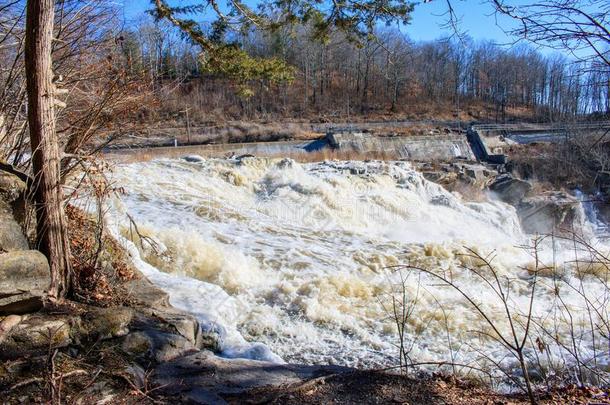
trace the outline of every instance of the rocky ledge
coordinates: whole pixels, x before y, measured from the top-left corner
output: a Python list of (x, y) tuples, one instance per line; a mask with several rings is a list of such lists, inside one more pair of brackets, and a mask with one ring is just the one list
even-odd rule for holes
[(481, 192), (487, 194), (483, 199), (491, 198), (501, 201), (514, 207), (519, 218), (524, 232), (530, 234), (548, 234), (552, 233), (569, 234), (582, 226), (584, 219), (578, 200), (566, 192), (556, 190), (534, 191), (532, 182), (515, 177), (513, 174), (501, 172), (504, 168), (493, 165), (456, 161), (457, 162), (437, 164), (423, 163), (417, 166), (426, 179), (442, 185), (450, 191), (458, 191), (467, 199), (478, 199)]

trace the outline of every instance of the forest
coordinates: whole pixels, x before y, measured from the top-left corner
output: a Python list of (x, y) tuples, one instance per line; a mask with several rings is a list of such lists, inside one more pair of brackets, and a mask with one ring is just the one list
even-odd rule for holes
[(473, 120), (505, 121), (507, 109), (523, 109), (525, 118), (553, 121), (595, 112), (605, 113), (610, 110), (608, 70), (584, 67), (564, 56), (548, 52), (544, 54), (525, 44), (505, 47), (487, 41), (478, 41), (468, 38), (448, 37), (429, 42), (413, 42), (397, 28), (381, 28), (375, 36), (356, 46), (342, 33), (335, 33), (323, 42), (312, 40), (308, 28), (301, 26), (279, 33), (269, 34), (257, 31), (229, 38), (252, 55), (263, 58), (279, 58), (286, 61), (293, 69), (291, 77), (270, 77), (248, 82), (254, 91), (243, 95), (238, 87), (247, 77), (238, 77), (233, 81), (201, 69), (195, 48), (170, 27), (143, 20), (123, 33), (122, 52), (131, 71), (143, 71), (165, 94), (167, 112), (183, 110), (187, 105), (205, 116), (233, 118), (291, 118), (306, 117), (347, 118), (352, 116), (399, 113), (415, 119), (441, 115), (457, 118), (460, 110), (475, 105)]
[[(201, 48), (170, 22), (143, 15), (135, 20), (127, 20), (116, 5), (100, 0), (84, 3), (71, 0), (62, 2), (55, 18), (58, 39), (53, 45), (54, 70), (66, 109), (61, 109), (58, 116), (59, 134), (66, 144), (66, 153), (72, 153), (99, 134), (131, 131), (152, 124), (183, 122), (187, 112), (194, 123), (215, 124), (233, 120), (277, 120), (343, 121), (354, 119), (435, 119), (494, 122), (505, 122), (512, 119), (536, 121), (557, 121), (590, 115), (604, 115), (610, 111), (610, 74), (606, 64), (597, 59), (580, 64), (577, 58), (547, 50), (542, 52), (523, 42), (505, 46), (455, 35), (428, 42), (414, 42), (397, 27), (376, 26), (375, 33), (357, 41), (341, 30), (333, 30), (322, 38), (315, 36), (315, 27), (304, 24), (284, 26), (273, 32), (255, 28), (237, 31), (217, 28), (213, 23), (202, 23), (209, 37), (247, 53), (249, 59), (239, 66), (206, 63), (201, 57)], [(0, 8), (0, 130), (5, 157), (11, 155), (26, 143), (26, 81), (23, 67), (25, 14), (23, 1), (2, 1)]]

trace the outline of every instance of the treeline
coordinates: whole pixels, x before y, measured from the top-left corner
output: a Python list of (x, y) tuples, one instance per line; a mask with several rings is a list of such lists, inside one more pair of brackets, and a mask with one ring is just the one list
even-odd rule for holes
[(390, 29), (379, 31), (377, 37), (359, 45), (352, 43), (340, 34), (332, 35), (326, 43), (313, 40), (305, 27), (294, 28), (271, 34), (256, 32), (228, 38), (253, 55), (263, 57), (281, 57), (294, 67), (294, 81), (277, 83), (261, 80), (247, 83), (254, 91), (250, 98), (241, 95), (235, 82), (201, 71), (198, 61), (198, 50), (180, 37), (171, 26), (141, 21), (124, 33), (122, 47), (131, 69), (144, 69), (158, 87), (173, 90), (163, 96), (165, 112), (170, 113), (190, 108), (202, 118), (212, 116), (237, 118), (318, 117), (338, 117), (398, 113), (408, 116), (442, 116), (501, 121), (521, 111), (522, 118), (545, 120), (560, 120), (583, 114), (599, 113), (606, 114), (610, 111), (610, 72), (600, 66), (576, 64), (561, 55), (546, 56), (528, 46), (504, 47), (468, 39), (441, 39), (431, 42), (414, 42), (398, 30)]
[[(216, 122), (230, 119), (261, 120), (302, 119), (337, 121), (364, 118), (458, 119), (502, 122), (509, 119), (561, 120), (584, 114), (607, 114), (610, 110), (609, 69), (591, 64), (576, 64), (564, 57), (544, 55), (526, 46), (504, 48), (487, 42), (448, 40), (416, 43), (395, 29), (378, 30), (376, 38), (357, 45), (336, 32), (325, 42), (314, 41), (306, 27), (286, 28), (272, 34), (250, 31), (247, 35), (227, 34), (225, 40), (233, 42), (254, 56), (265, 57), (274, 56), (292, 66), (292, 73), (280, 79), (251, 79), (245, 72), (231, 71), (229, 77), (202, 68), (199, 48), (188, 41), (169, 23), (156, 23), (145, 17), (135, 22), (125, 22), (119, 9), (104, 0), (65, 0), (57, 3), (53, 57), (56, 86), (63, 91), (57, 107), (58, 136), (67, 153), (93, 152), (111, 140), (109, 134), (117, 137), (127, 133), (140, 133), (154, 123), (176, 120), (183, 124), (187, 111), (193, 123)], [(17, 162), (28, 149), (27, 101), (24, 68), (24, 1), (0, 0), (0, 158)], [(84, 147), (95, 143), (96, 149)]]

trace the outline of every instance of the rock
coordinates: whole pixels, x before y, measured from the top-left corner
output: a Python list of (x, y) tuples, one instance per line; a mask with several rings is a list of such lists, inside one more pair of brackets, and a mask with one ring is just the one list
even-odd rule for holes
[(182, 157), (182, 159), (187, 162), (193, 163), (197, 163), (204, 162), (205, 160), (204, 158), (198, 155), (189, 155)]
[(210, 350), (214, 352), (220, 352), (222, 349), (224, 338), (226, 332), (223, 326), (216, 323), (209, 323), (205, 325), (207, 326), (201, 328), (200, 335), (198, 342), (197, 348), (199, 349)]
[(145, 328), (143, 329), (152, 329), (155, 324), (164, 324), (164, 328), (176, 333), (182, 336), (199, 349), (203, 348), (215, 351), (220, 351), (225, 332), (221, 326), (215, 325), (210, 325), (203, 331), (197, 318), (190, 314), (175, 309), (170, 306), (169, 301), (168, 294), (152, 284), (149, 280), (143, 278), (129, 282), (126, 286), (129, 292), (131, 301), (138, 306), (138, 313), (146, 315), (137, 321)]
[[(116, 389), (113, 385), (111, 381), (103, 380), (92, 384), (85, 389), (82, 393), (81, 398), (76, 403), (76, 405), (80, 405), (84, 403), (94, 403), (86, 400), (91, 398), (95, 398), (95, 405), (102, 405), (116, 403), (120, 403), (124, 401), (118, 401), (119, 394)], [(85, 398), (84, 402), (82, 398)]]
[(153, 352), (155, 360), (160, 363), (167, 362), (191, 352), (197, 351), (197, 349), (194, 345), (181, 335), (168, 333), (161, 333), (157, 332), (153, 334), (153, 339), (154, 347)]
[(129, 333), (128, 326), (133, 318), (133, 310), (125, 307), (112, 307), (108, 308), (96, 308), (86, 313), (82, 317), (82, 325), (81, 334), (91, 340), (102, 340), (125, 336)]
[(534, 196), (524, 198), (518, 206), (517, 210), (524, 232), (531, 234), (548, 234), (555, 231), (566, 231), (571, 230), (573, 226), (579, 226), (582, 219), (578, 200), (564, 192), (547, 192)]
[(435, 183), (440, 184), (445, 186), (454, 184), (458, 179), (458, 175), (456, 172), (442, 171), (425, 171), (421, 173), (426, 179)]
[(226, 333), (222, 326), (212, 323), (207, 324), (204, 330), (195, 316), (180, 311), (168, 306), (155, 309), (149, 309), (141, 308), (140, 312), (148, 315), (150, 318), (143, 321), (150, 330), (156, 325), (161, 325), (164, 329), (178, 334), (183, 337), (198, 349), (207, 349), (217, 352), (221, 350), (223, 338)]
[(1, 200), (0, 201), (0, 252), (8, 252), (18, 250), (26, 250), (30, 248), (20, 226), (13, 217), (13, 213), (11, 208), (8, 204)]
[(0, 334), (7, 333), (15, 326), (20, 323), (23, 318), (22, 316), (18, 315), (9, 315), (0, 319)]
[(32, 250), (27, 251), (17, 251), (0, 254), (0, 315), (5, 314), (21, 314), (39, 310), (42, 306), (42, 300), (46, 290), (50, 284), (50, 272), (48, 263), (46, 257), (38, 251)]
[(159, 386), (164, 394), (175, 398), (176, 402), (197, 403), (225, 403), (223, 397), (227, 395), (242, 393), (260, 387), (268, 387), (295, 384), (314, 378), (330, 374), (351, 371), (347, 368), (335, 366), (320, 366), (281, 364), (243, 359), (228, 359), (219, 357), (207, 351), (202, 351), (181, 357), (157, 367), (153, 376), (155, 386)]
[(531, 191), (532, 186), (529, 182), (515, 178), (508, 174), (503, 174), (505, 175), (498, 176), (494, 182), (489, 187), (490, 190), (494, 192), (499, 199), (504, 202), (516, 206), (525, 196), (525, 195)]
[(121, 346), (124, 351), (130, 354), (134, 355), (138, 357), (148, 357), (149, 354), (151, 354), (154, 347), (153, 341), (146, 333), (137, 331), (129, 334), (124, 338)]
[(444, 195), (438, 195), (431, 197), (429, 202), (434, 205), (438, 205), (450, 207), (452, 206), (452, 203), (448, 196)]
[(450, 190), (465, 186), (474, 187), (478, 189), (484, 189), (497, 174), (496, 170), (490, 170), (487, 166), (480, 164), (473, 164), (458, 162), (454, 162), (449, 164), (432, 165), (426, 164), (421, 164), (419, 169), (424, 177), (428, 180), (442, 185), (446, 188)]
[[(26, 204), (25, 194), (27, 190), (26, 180), (27, 176), (12, 169), (12, 166), (5, 164), (0, 161), (0, 211), (4, 211), (4, 213), (13, 216), (13, 222), (16, 220), (19, 224), (24, 225), (28, 216), (28, 208)], [(0, 218), (0, 223), (4, 222), (5, 218)]]
[(5, 340), (11, 330), (22, 321), (22, 317), (18, 315), (10, 315), (0, 320), (0, 345)]
[(185, 338), (180, 335), (162, 331), (157, 329), (149, 329), (131, 333), (124, 338), (121, 346), (124, 351), (137, 357), (145, 358), (152, 357), (156, 361), (160, 363), (169, 361), (186, 354), (198, 350), (195, 346)]
[(129, 375), (131, 382), (139, 389), (145, 389), (147, 382), (147, 376), (145, 370), (137, 364), (134, 363), (124, 368), (124, 373)]
[(0, 170), (0, 198), (10, 203), (18, 199), (25, 193), (26, 189), (26, 184), (14, 174), (4, 171)]
[(125, 284), (125, 288), (130, 299), (135, 304), (147, 308), (151, 308), (169, 307), (169, 295), (145, 278), (139, 278), (141, 279), (132, 280)]
[(59, 348), (68, 346), (72, 341), (72, 337), (73, 325), (78, 324), (78, 318), (45, 314), (43, 315), (34, 315), (26, 317), (19, 323), (12, 327), (5, 340), (0, 347), (0, 357), (12, 357), (39, 351), (47, 351), (51, 348)]
[(194, 316), (184, 313), (176, 311), (167, 312), (155, 311), (155, 315), (159, 318), (160, 321), (166, 324), (176, 332), (182, 336), (195, 346), (198, 346), (198, 340), (200, 339), (201, 331), (198, 320)]
[(460, 169), (461, 177), (473, 184), (483, 187), (487, 185), (490, 180), (490, 178), (493, 174), (493, 172), (487, 169), (485, 166), (476, 164), (456, 164)]

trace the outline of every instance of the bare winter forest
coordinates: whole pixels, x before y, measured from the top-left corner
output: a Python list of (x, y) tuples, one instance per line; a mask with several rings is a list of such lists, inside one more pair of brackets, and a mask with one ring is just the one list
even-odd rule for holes
[[(525, 43), (508, 47), (456, 35), (430, 42), (414, 42), (396, 28), (377, 27), (374, 35), (357, 44), (341, 31), (332, 32), (322, 41), (312, 37), (313, 28), (303, 25), (285, 27), (273, 33), (254, 28), (244, 33), (229, 31), (219, 33), (223, 42), (236, 44), (254, 58), (254, 65), (270, 60), (282, 61), (286, 68), (279, 74), (272, 69), (260, 71), (210, 66), (201, 63), (200, 48), (171, 23), (144, 16), (134, 21), (124, 21), (120, 9), (107, 2), (97, 0), (84, 5), (79, 0), (62, 1), (56, 20), (58, 38), (53, 47), (54, 71), (63, 92), (61, 99), (71, 108), (59, 110), (59, 134), (66, 139), (66, 152), (71, 153), (94, 135), (120, 127), (124, 132), (151, 123), (184, 121), (187, 111), (194, 123), (211, 124), (235, 119), (274, 120), (283, 119), (325, 121), (366, 118), (453, 119), (504, 122), (511, 119), (554, 121), (590, 114), (603, 114), (610, 110), (608, 71), (599, 60), (577, 65), (569, 56), (547, 51), (543, 54)], [(4, 134), (15, 148), (26, 140), (24, 59), (24, 13), (22, 1), (3, 1), (0, 20), (0, 118)], [(205, 29), (212, 33), (214, 27), (204, 24)]]
[[(610, 110), (608, 71), (595, 69), (585, 70), (566, 57), (556, 54), (545, 56), (526, 44), (507, 48), (488, 42), (466, 38), (449, 37), (430, 42), (413, 42), (397, 29), (380, 28), (374, 37), (357, 46), (340, 33), (332, 34), (326, 42), (313, 41), (307, 27), (299, 26), (272, 34), (254, 31), (242, 36), (231, 35), (229, 39), (238, 43), (250, 54), (262, 58), (276, 57), (286, 61), (293, 68), (291, 76), (278, 79), (271, 77), (251, 82), (244, 79), (254, 92), (248, 98), (235, 91), (235, 84), (202, 71), (197, 62), (197, 51), (169, 26), (144, 20), (133, 30), (126, 31), (122, 37), (121, 51), (130, 72), (142, 70), (165, 96), (164, 112), (175, 113), (189, 106), (203, 119), (207, 115), (216, 118), (323, 118), (327, 119), (398, 114), (406, 118), (459, 118), (470, 120), (505, 121), (508, 111), (521, 118), (553, 121), (593, 112), (604, 112)], [(170, 92), (177, 85), (181, 90)]]

